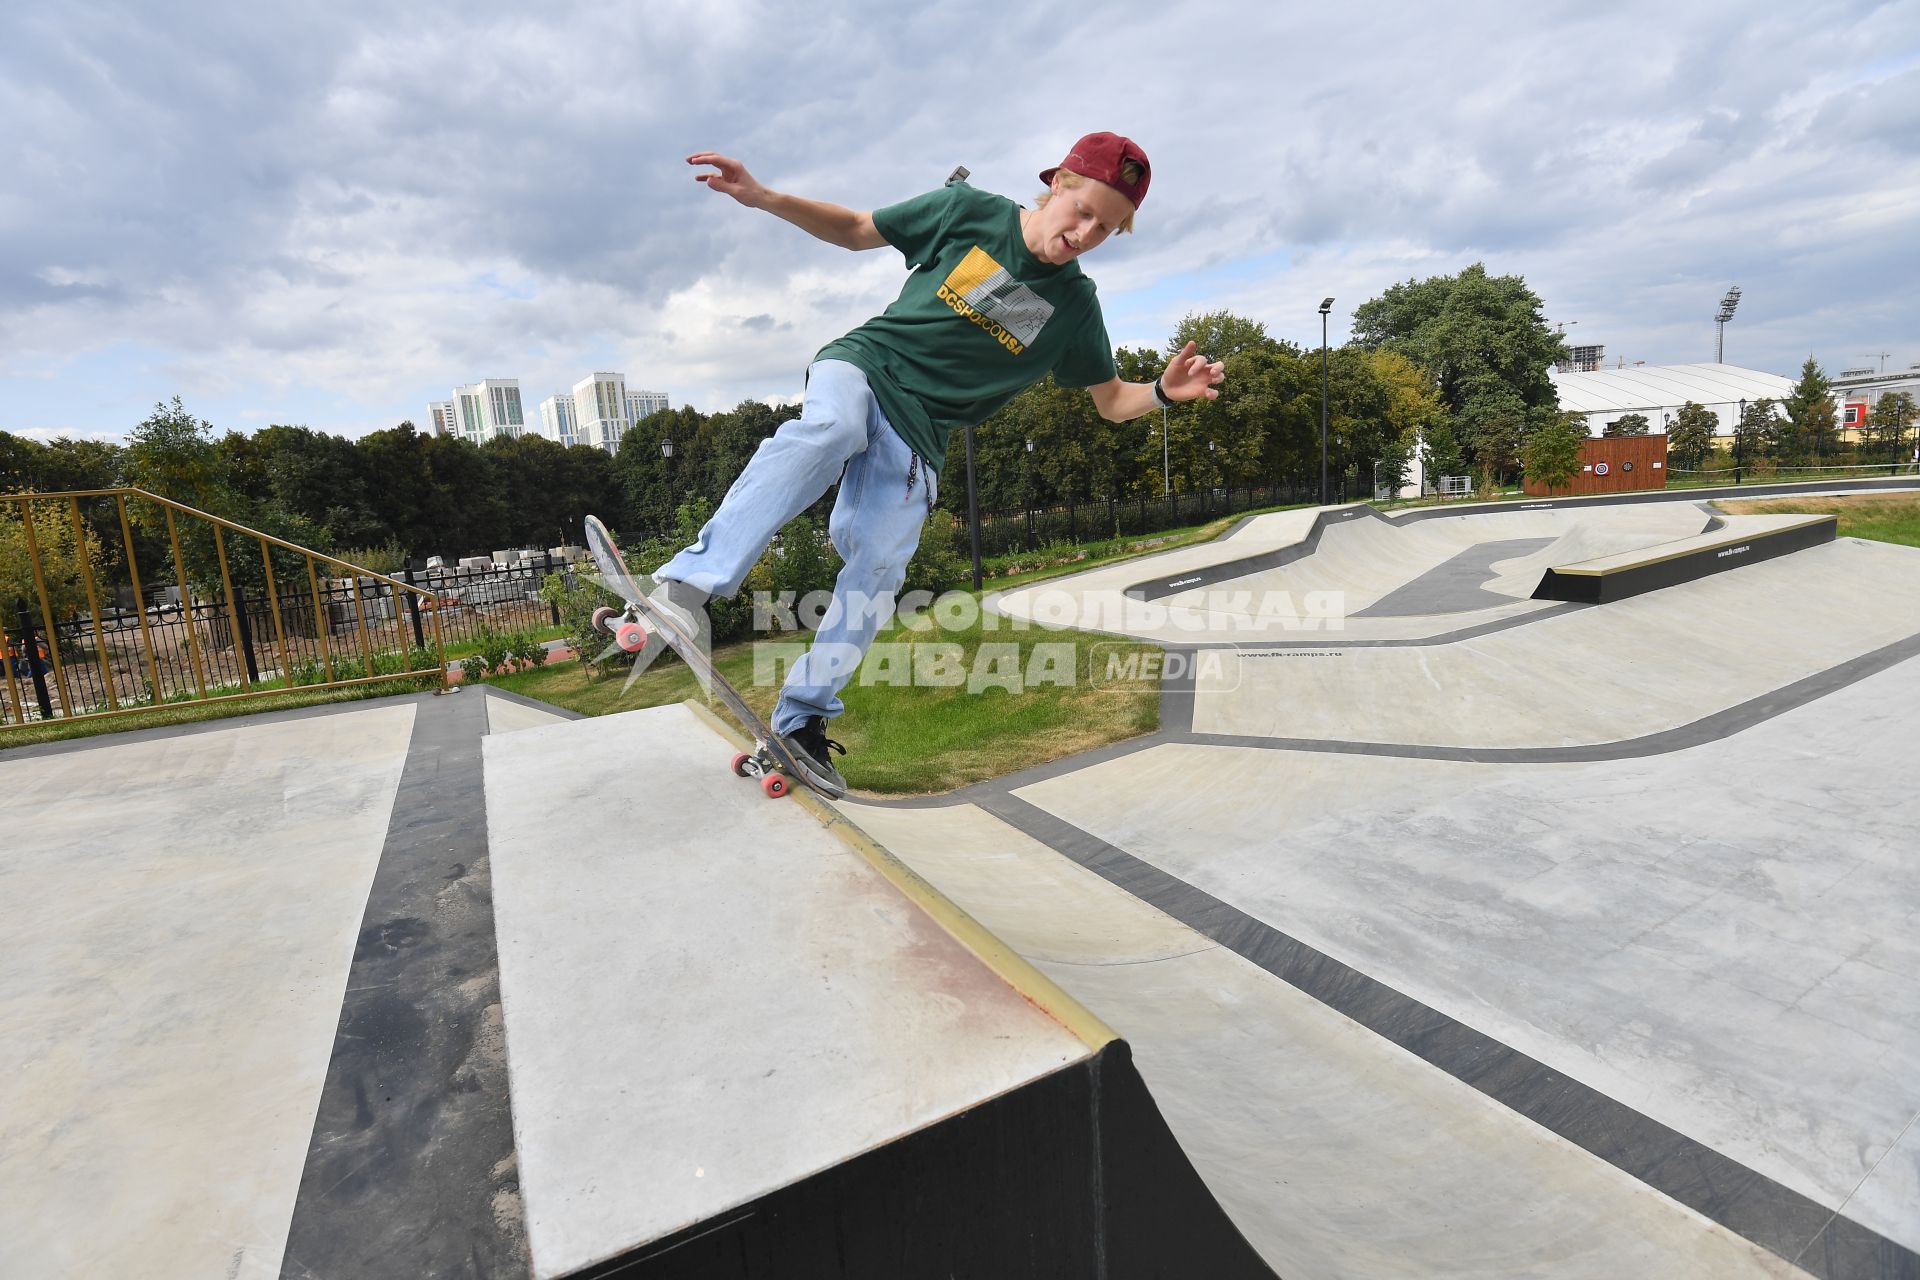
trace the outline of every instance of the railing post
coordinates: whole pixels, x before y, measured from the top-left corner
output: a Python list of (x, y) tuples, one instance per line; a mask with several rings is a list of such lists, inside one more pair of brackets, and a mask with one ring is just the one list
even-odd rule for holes
[[(425, 649), (423, 629), (418, 595), (408, 591), (407, 596), (415, 644), (417, 648)], [(414, 585), (414, 578), (410, 562), (401, 571), (401, 579), (410, 586)]]
[(16, 598), (19, 625), (22, 635), (22, 653), (19, 660), (24, 661), (31, 679), (43, 719), (51, 721), (53, 717), (52, 704), (44, 673), (38, 662), (32, 619), (26, 601), (22, 598)]
[(260, 679), (255, 651), (248, 605), (243, 588), (235, 587), (233, 591), (234, 616), (239, 633), (239, 639), (249, 682), (258, 683)]
[[(545, 581), (553, 574), (553, 557), (550, 550), (543, 554), (543, 571), (540, 577), (541, 590), (544, 590)], [(549, 600), (550, 625), (559, 627), (561, 620), (560, 613), (557, 602)]]

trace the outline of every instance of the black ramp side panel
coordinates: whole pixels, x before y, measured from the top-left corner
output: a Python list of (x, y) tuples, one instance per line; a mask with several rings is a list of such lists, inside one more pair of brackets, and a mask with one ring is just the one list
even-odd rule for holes
[(1236, 1228), (1187, 1158), (1134, 1065), (1126, 1041), (1111, 1041), (1095, 1058), (1101, 1086), (1100, 1106), (1107, 1222), (1105, 1237), (1109, 1277), (1207, 1277), (1219, 1280), (1276, 1276)]
[(1177, 575), (1143, 581), (1125, 589), (1124, 595), (1137, 600), (1149, 601), (1279, 568), (1315, 553), (1324, 528), (1351, 520), (1372, 518), (1392, 523), (1374, 507), (1362, 506), (1318, 514), (1307, 534), (1297, 543), (1251, 556), (1190, 570)]
[(1588, 603), (1609, 603), (1778, 557), (1835, 540), (1838, 517), (1829, 517), (1809, 524), (1756, 535), (1740, 542), (1715, 544), (1696, 551), (1592, 574), (1571, 574), (1548, 569), (1534, 593), (1534, 599)]
[(765, 1280), (775, 1277), (905, 1280), (915, 1277), (990, 1277), (994, 1280), (1170, 1280), (1274, 1277), (1226, 1218), (1167, 1130), (1121, 1041), (1099, 1054), (781, 1190), (574, 1275), (642, 1280)]

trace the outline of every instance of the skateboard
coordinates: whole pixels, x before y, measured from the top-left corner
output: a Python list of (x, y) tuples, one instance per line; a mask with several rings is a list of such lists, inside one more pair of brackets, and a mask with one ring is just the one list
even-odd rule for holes
[(714, 668), (708, 655), (672, 615), (656, 607), (632, 575), (608, 530), (596, 516), (585, 518), (585, 539), (606, 585), (627, 602), (625, 610), (605, 607), (596, 610), (592, 620), (596, 629), (608, 634), (624, 652), (639, 653), (654, 633), (679, 654), (749, 732), (756, 743), (752, 751), (735, 754), (731, 766), (737, 777), (759, 777), (762, 791), (769, 799), (786, 795), (794, 780), (830, 800), (840, 796), (814, 784), (794, 761), (783, 742), (749, 706), (741, 694)]

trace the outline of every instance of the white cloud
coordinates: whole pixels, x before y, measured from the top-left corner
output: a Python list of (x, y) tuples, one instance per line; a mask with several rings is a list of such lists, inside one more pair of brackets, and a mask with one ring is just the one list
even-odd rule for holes
[[(1711, 355), (1711, 308), (1729, 282), (1747, 289), (1728, 354), (1766, 368), (1793, 366), (1811, 349), (1833, 367), (1872, 347), (1920, 361), (1920, 314), (1900, 284), (1920, 274), (1920, 169), (1912, 164), (1920, 89), (1920, 18), (1910, 5), (1833, 3), (1758, 14), (1748, 5), (1358, 5), (1339, 10), (1241, 4), (1054, 6), (840, 4), (827, 13), (752, 1), (526, 7), (501, 3), (347, 4), (301, 13), (221, 3), (74, 7), (26, 0), (0, 16), (0, 161), (0, 384), (35, 426), (121, 427), (174, 392), (268, 419), (354, 432), (412, 417), (460, 381), (518, 375), (529, 406), (611, 359), (636, 382), (705, 408), (792, 394), (811, 352), (886, 304), (901, 278), (897, 254), (850, 256), (698, 187), (680, 157), (709, 145), (742, 156), (770, 184), (865, 208), (933, 187), (960, 162), (981, 186), (1023, 199), (1078, 132), (1111, 127), (1142, 140), (1156, 164), (1139, 230), (1089, 259), (1120, 342), (1158, 344), (1184, 312), (1230, 306), (1299, 341), (1319, 338), (1312, 307), (1331, 292), (1344, 312), (1398, 280), (1467, 266), (1525, 275), (1554, 317), (1629, 359), (1688, 361)], [(99, 364), (121, 348), (163, 352), (102, 375)]]

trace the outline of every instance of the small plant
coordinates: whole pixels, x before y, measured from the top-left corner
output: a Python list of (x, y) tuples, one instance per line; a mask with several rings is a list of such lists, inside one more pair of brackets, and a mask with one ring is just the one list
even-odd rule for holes
[(523, 630), (513, 635), (510, 649), (513, 660), (524, 662), (533, 667), (544, 665), (550, 651), (532, 630)]

